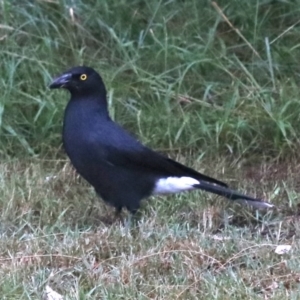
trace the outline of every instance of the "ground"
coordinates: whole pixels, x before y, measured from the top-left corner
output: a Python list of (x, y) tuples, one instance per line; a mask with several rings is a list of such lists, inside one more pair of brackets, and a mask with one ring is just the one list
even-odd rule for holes
[[(70, 299), (199, 299), (203, 298), (218, 299), (280, 299), (288, 293), (291, 299), (297, 298), (300, 275), (298, 251), (300, 246), (297, 240), (299, 233), (299, 212), (292, 209), (297, 201), (298, 182), (288, 178), (295, 178), (297, 168), (289, 169), (282, 165), (275, 168), (281, 170), (280, 176), (266, 164), (259, 167), (234, 170), (226, 165), (226, 178), (230, 178), (230, 184), (244, 191), (270, 200), (277, 199), (278, 209), (263, 211), (256, 211), (206, 193), (192, 192), (174, 196), (152, 198), (144, 203), (139, 228), (133, 231), (124, 224), (129, 215), (124, 213), (123, 220), (115, 219), (113, 209), (98, 199), (91, 188), (77, 176), (67, 160), (51, 161), (34, 159), (25, 162), (13, 161), (2, 165), (1, 184), (5, 191), (1, 198), (5, 200), (1, 212), (1, 292), (5, 299), (40, 299), (47, 286)], [(194, 164), (195, 168), (214, 176), (221, 173), (217, 169), (211, 173), (209, 166)], [(274, 253), (278, 245), (292, 245), (287, 254)], [(225, 161), (214, 162), (221, 168)]]
[[(28, 1), (2, 0), (0, 4), (0, 218), (0, 299), (48, 299), (57, 292), (57, 298), (74, 299), (299, 299), (299, 174), (300, 157), (299, 152), (300, 113), (299, 88), (299, 24), (300, 0), (288, 1), (204, 0), (148, 1), (92, 0), (86, 1), (50, 0)], [(208, 193), (194, 192), (164, 197), (153, 197), (142, 205), (139, 229), (131, 231), (126, 227), (127, 213), (122, 213), (123, 220), (115, 220), (113, 210), (97, 198), (92, 188), (72, 170), (61, 144), (63, 112), (69, 97), (65, 91), (50, 91), (48, 87), (53, 77), (75, 65), (89, 65), (101, 74), (107, 88), (107, 99), (111, 116), (146, 145), (206, 174), (224, 181), (242, 192), (268, 200), (275, 205), (276, 209), (260, 211), (238, 205)], [(285, 246), (286, 253), (279, 253), (277, 246)]]

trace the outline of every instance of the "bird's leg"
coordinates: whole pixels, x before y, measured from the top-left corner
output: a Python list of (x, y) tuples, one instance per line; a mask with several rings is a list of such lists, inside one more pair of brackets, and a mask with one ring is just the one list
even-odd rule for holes
[(89, 210), (88, 208), (87, 216), (90, 217), (91, 217), (91, 213), (92, 214), (95, 202), (95, 197), (93, 197), (91, 201), (91, 204)]
[(139, 208), (132, 209), (132, 208), (129, 210), (130, 214), (127, 219), (125, 225), (126, 229), (131, 231), (139, 227), (139, 225), (138, 223), (141, 217), (141, 212), (137, 209)]
[(121, 217), (122, 210), (122, 206), (118, 206), (117, 208), (116, 206), (115, 213), (115, 219), (120, 219), (122, 222), (122, 215)]

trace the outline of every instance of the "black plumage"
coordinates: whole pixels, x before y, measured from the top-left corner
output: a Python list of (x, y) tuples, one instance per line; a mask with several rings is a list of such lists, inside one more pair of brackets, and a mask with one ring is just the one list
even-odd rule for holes
[(181, 192), (186, 190), (201, 189), (234, 200), (246, 201), (247, 203), (256, 207), (272, 207), (273, 205), (229, 189), (226, 184), (213, 178), (209, 177), (198, 172), (147, 148), (129, 134), (109, 117), (107, 106), (105, 86), (99, 74), (91, 68), (82, 66), (72, 68), (56, 78), (49, 88), (64, 88), (70, 91), (71, 97), (65, 111), (63, 130), (63, 143), (68, 156), (78, 173), (90, 183), (104, 200), (115, 207), (118, 213), (125, 207), (133, 214), (138, 210), (141, 200), (153, 194)]

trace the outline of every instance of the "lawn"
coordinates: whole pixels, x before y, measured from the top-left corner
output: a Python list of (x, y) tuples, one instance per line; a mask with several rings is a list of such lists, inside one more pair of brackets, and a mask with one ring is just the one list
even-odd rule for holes
[[(96, 0), (44, 0), (28, 1), (2, 0), (0, 4), (0, 125), (0, 217), (0, 294), (2, 299), (261, 299), (299, 299), (300, 270), (299, 215), (299, 154), (300, 110), (299, 91), (300, 1), (255, 1), (237, 0), (212, 2), (201, 0), (154, 1)], [(122, 220), (115, 219), (113, 209), (97, 198), (93, 190), (72, 168), (61, 145), (61, 133), (63, 113), (69, 96), (65, 91), (53, 91), (48, 88), (52, 78), (71, 66), (84, 65), (93, 66), (102, 76), (107, 88), (111, 116), (146, 145), (204, 173), (224, 181), (242, 192), (265, 199), (276, 205), (276, 209), (259, 211), (233, 203), (208, 193), (194, 192), (164, 197), (154, 197), (144, 202), (138, 230), (128, 230), (125, 224), (129, 214), (124, 212)], [(276, 253), (277, 245), (291, 245), (288, 253)], [(55, 291), (62, 297), (51, 298)]]

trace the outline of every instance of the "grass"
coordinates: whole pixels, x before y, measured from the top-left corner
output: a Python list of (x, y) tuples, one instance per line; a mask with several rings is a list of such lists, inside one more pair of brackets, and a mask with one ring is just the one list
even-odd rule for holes
[[(4, 0), (0, 2), (0, 88), (0, 158), (0, 216), (0, 292), (2, 299), (41, 299), (49, 286), (67, 299), (280, 299), (298, 299), (299, 288), (298, 193), (300, 110), (298, 86), (299, 76), (299, 1), (225, 1), (211, 2), (202, 0), (172, 1), (88, 1), (46, 0), (21, 2)], [(114, 118), (146, 144), (198, 170), (227, 182), (240, 190), (269, 200), (278, 206), (277, 211), (261, 212), (231, 204), (214, 196), (198, 192), (152, 199), (144, 205), (139, 234), (130, 234), (120, 221), (114, 221), (112, 209), (96, 199), (94, 192), (72, 169), (61, 146), (61, 131), (63, 111), (68, 97), (66, 93), (52, 92), (47, 88), (52, 78), (69, 67), (80, 64), (91, 65), (100, 72), (107, 86), (110, 112)], [(291, 251), (283, 255), (275, 254), (275, 247), (281, 244), (293, 245)]]

